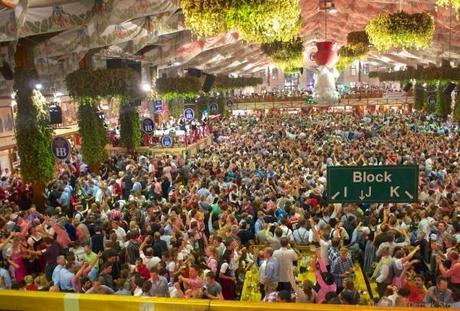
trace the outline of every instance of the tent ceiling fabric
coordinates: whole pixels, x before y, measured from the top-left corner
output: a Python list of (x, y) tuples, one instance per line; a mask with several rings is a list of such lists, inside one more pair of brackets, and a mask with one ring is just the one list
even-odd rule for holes
[[(35, 47), (35, 63), (42, 74), (52, 71), (63, 74), (78, 68), (78, 62), (88, 51), (97, 50), (98, 57), (130, 57), (151, 63), (159, 68), (181, 68), (196, 67), (211, 73), (235, 73), (240, 74), (253, 73), (265, 68), (271, 61), (261, 51), (258, 45), (243, 42), (236, 33), (231, 32), (204, 39), (197, 39), (185, 28), (184, 19), (177, 0), (0, 0), (14, 9), (8, 8), (4, 5), (0, 10), (0, 42), (14, 42), (20, 38), (47, 33), (59, 33)], [(454, 61), (460, 62), (460, 24), (453, 13), (449, 9), (436, 7), (435, 0), (334, 0), (337, 13), (327, 13), (327, 34), (325, 38), (325, 12), (320, 10), (319, 0), (300, 0), (302, 20), (301, 36), (304, 42), (306, 65), (310, 67), (309, 56), (314, 50), (314, 42), (328, 39), (343, 45), (349, 32), (362, 30), (372, 17), (382, 12), (396, 12), (402, 9), (410, 13), (427, 11), (435, 16), (436, 28), (432, 44), (428, 49), (405, 51), (390, 51), (384, 54), (373, 51), (369, 52), (368, 62), (382, 66), (393, 66), (399, 64), (406, 64), (414, 66), (418, 64), (439, 63), (442, 58), (451, 57)], [(451, 49), (449, 54), (449, 40), (451, 36)]]

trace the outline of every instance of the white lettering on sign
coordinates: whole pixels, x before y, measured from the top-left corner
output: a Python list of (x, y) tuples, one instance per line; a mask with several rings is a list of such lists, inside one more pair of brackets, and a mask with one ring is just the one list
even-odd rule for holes
[(65, 157), (67, 156), (67, 152), (66, 148), (55, 148), (57, 158), (58, 157)]
[(385, 171), (383, 174), (373, 174), (365, 172), (355, 171), (353, 173), (353, 183), (365, 183), (380, 182), (378, 183), (385, 182), (392, 182), (391, 179), (392, 175)]
[(395, 197), (399, 197), (400, 196), (398, 192), (396, 191), (401, 187), (399, 186), (391, 186), (390, 189), (390, 196), (391, 198)]
[(364, 200), (367, 197), (371, 197), (372, 193), (372, 189), (370, 186), (368, 189), (368, 193), (366, 194), (365, 195), (363, 190), (361, 190), (360, 200)]

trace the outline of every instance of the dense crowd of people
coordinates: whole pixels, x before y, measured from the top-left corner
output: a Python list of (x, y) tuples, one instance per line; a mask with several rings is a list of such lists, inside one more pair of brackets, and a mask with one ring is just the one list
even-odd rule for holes
[[(78, 152), (59, 166), (58, 177), (46, 189), (46, 209), (40, 213), (32, 204), (28, 189), (14, 173), (2, 176), (0, 186), (1, 205), (0, 210), (0, 289), (15, 289), (162, 297), (177, 297), (239, 300), (246, 271), (255, 267), (259, 270), (259, 284), (264, 302), (361, 304), (360, 292), (355, 288), (355, 263), (359, 263), (372, 284), (376, 283), (375, 300), (381, 306), (460, 306), (460, 225), (457, 218), (460, 208), (460, 143), (458, 126), (421, 115), (380, 114), (361, 116), (349, 114), (320, 114), (285, 115), (276, 113), (261, 116), (232, 117), (213, 124), (214, 143), (186, 159), (173, 155), (112, 155), (99, 172), (91, 172)], [(418, 204), (328, 204), (326, 171), (329, 165), (397, 165), (416, 164), (420, 167)], [(299, 246), (310, 245), (315, 254), (308, 268), (314, 272), (316, 281), (307, 280), (298, 285), (296, 263), (299, 259)]]

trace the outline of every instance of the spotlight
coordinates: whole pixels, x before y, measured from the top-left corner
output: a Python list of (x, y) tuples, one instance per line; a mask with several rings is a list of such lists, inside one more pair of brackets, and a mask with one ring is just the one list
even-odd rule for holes
[(151, 90), (151, 85), (147, 83), (142, 83), (141, 86), (142, 91), (146, 92), (150, 92)]
[(43, 85), (41, 83), (37, 83), (35, 86), (35, 89), (39, 90), (43, 89)]
[(14, 100), (16, 96), (16, 92), (12, 92), (11, 95), (11, 99), (13, 99)]

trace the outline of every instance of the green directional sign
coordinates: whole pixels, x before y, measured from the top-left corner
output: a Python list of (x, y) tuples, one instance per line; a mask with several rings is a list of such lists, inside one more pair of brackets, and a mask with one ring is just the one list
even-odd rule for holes
[(329, 166), (327, 169), (327, 181), (328, 203), (405, 203), (416, 202), (418, 198), (418, 189), (419, 169), (417, 165), (405, 165), (401, 166)]

